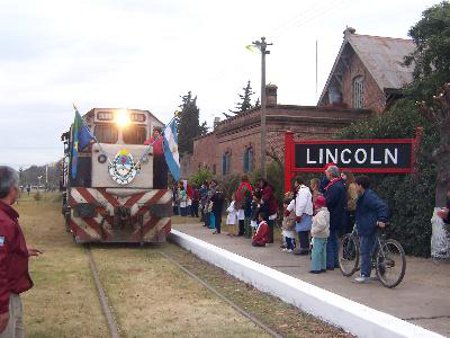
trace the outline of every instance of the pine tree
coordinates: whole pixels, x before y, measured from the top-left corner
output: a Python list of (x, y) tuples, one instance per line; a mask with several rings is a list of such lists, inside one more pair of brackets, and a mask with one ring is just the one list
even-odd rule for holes
[[(243, 94), (239, 94), (239, 98), (242, 100), (238, 103), (237, 102), (235, 109), (233, 110), (230, 109), (229, 112), (235, 115), (241, 114), (241, 113), (245, 112), (250, 109), (254, 107), (253, 106), (251, 102), (251, 96), (256, 93), (254, 92), (253, 92), (250, 81), (248, 81), (246, 87), (242, 88), (243, 90)], [(227, 114), (224, 113), (225, 116), (228, 117)]]
[(191, 90), (186, 95), (182, 96), (182, 104), (180, 105), (181, 111), (179, 114), (180, 121), (179, 124), (179, 130), (178, 143), (180, 154), (193, 152), (193, 139), (198, 136), (207, 133), (208, 129), (205, 121), (200, 126), (199, 119), (199, 113), (200, 111), (196, 103), (197, 97), (192, 97)]

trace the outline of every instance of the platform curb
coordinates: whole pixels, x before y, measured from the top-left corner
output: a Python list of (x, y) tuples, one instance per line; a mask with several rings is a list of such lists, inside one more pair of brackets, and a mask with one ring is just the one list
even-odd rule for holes
[(269, 293), (298, 308), (359, 337), (377, 338), (382, 337), (412, 337), (443, 338), (444, 336), (413, 324), (386, 313), (376, 310), (323, 289), (258, 263), (176, 230), (172, 229), (170, 236), (171, 241), (191, 252), (200, 258), (222, 269), (242, 281), (250, 284), (261, 291)]

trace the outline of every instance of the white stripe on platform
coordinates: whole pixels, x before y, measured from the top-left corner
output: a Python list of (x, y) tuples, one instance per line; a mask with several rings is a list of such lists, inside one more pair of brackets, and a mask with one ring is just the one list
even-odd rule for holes
[(381, 337), (400, 338), (412, 337), (429, 338), (443, 338), (444, 336), (400, 319), (396, 317), (361, 304), (278, 271), (188, 235), (176, 230), (172, 229), (170, 238), (179, 245), (201, 258), (225, 270), (230, 274), (262, 291), (273, 295), (288, 303), (292, 304), (304, 311), (318, 317), (360, 337), (377, 338)]

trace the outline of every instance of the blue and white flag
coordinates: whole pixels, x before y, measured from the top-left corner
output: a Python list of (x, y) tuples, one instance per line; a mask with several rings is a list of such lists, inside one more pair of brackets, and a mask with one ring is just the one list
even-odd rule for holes
[(180, 166), (178, 146), (178, 121), (174, 118), (167, 126), (164, 131), (163, 145), (163, 149), (166, 161), (167, 164), (174, 179), (177, 181), (180, 179)]

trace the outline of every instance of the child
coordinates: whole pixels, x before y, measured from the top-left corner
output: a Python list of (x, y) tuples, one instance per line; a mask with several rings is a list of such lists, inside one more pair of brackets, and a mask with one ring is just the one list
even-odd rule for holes
[(263, 247), (268, 243), (269, 237), (269, 227), (267, 221), (267, 216), (265, 212), (259, 212), (258, 217), (259, 224), (257, 229), (255, 233), (252, 238), (252, 246), (257, 247)]
[(255, 192), (251, 206), (251, 226), (254, 230), (255, 229), (258, 227), (258, 221), (257, 219), (259, 211), (260, 203), (260, 195), (257, 190)]
[(316, 178), (314, 178), (310, 180), (310, 188), (312, 196), (313, 201), (313, 205), (314, 213), (315, 214), (317, 210), (316, 201), (318, 197), (323, 195), (320, 191), (320, 180)]
[(291, 194), (285, 198), (283, 205), (285, 213), (282, 222), (282, 233), (286, 246), (283, 250), (285, 252), (292, 253), (296, 246), (295, 235), (295, 220), (294, 213), (291, 211), (295, 209), (295, 200)]
[(317, 208), (317, 214), (313, 218), (313, 222), (311, 232), (313, 239), (313, 245), (311, 257), (311, 268), (310, 273), (319, 274), (317, 273), (326, 272), (326, 250), (327, 238), (329, 237), (330, 219), (330, 214), (326, 206), (326, 199), (322, 196), (318, 196), (316, 202)]
[(214, 202), (210, 201), (207, 206), (207, 214), (209, 219), (208, 224), (208, 226), (212, 234), (216, 234), (215, 219), (215, 215), (213, 212), (213, 203)]
[(180, 186), (179, 195), (179, 196), (180, 216), (187, 216), (187, 201), (188, 199), (186, 191), (183, 185)]
[(228, 214), (227, 216), (226, 223), (227, 225), (231, 225), (233, 229), (236, 227), (236, 223), (237, 215), (238, 210), (236, 210), (235, 205), (235, 198), (233, 195), (233, 199), (230, 204), (226, 210)]

